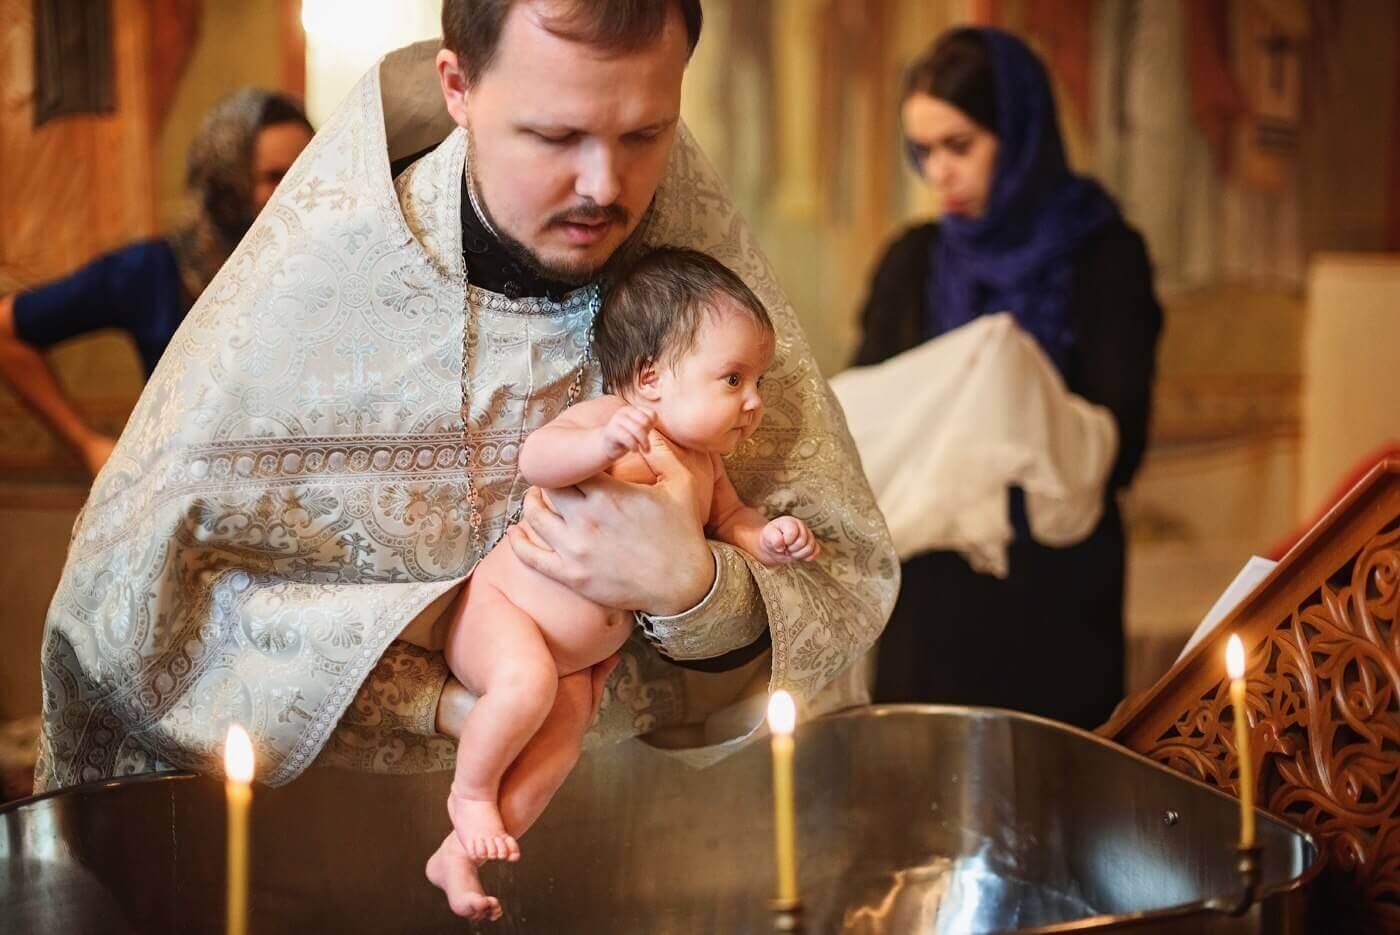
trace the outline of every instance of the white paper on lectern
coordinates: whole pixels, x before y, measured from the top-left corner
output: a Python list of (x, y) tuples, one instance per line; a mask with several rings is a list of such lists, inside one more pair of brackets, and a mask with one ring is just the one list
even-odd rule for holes
[(1249, 595), (1276, 566), (1277, 562), (1257, 556), (1252, 556), (1208, 612), (1196, 629), (1178, 657), (1178, 661), (1183, 657)]

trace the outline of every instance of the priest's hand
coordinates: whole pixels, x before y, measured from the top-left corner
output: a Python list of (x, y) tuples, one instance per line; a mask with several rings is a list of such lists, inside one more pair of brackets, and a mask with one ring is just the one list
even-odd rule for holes
[(647, 462), (659, 475), (655, 485), (632, 485), (603, 474), (570, 488), (545, 492), (533, 488), (527, 493), (521, 521), (508, 532), (515, 554), (527, 565), (603, 606), (643, 611), (656, 616), (671, 616), (693, 608), (706, 596), (714, 582), (714, 559), (696, 517), (694, 475), (681, 465), (659, 434), (653, 434)]

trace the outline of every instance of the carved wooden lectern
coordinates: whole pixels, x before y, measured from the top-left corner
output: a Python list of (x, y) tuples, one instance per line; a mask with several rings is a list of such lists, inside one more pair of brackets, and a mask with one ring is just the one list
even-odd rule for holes
[(1206, 782), (1235, 793), (1238, 773), (1224, 654), (1229, 634), (1239, 633), (1247, 650), (1247, 697), (1259, 806), (1315, 834), (1326, 853), (1329, 868), (1317, 895), (1325, 932), (1400, 932), (1400, 619), (1400, 458), (1381, 462), (1312, 529), (1242, 604), (1148, 691), (1127, 700), (1099, 732), (1150, 758)]

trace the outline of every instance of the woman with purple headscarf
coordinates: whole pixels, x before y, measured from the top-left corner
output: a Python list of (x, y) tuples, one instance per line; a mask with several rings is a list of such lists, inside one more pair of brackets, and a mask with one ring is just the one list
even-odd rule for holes
[(942, 198), (942, 220), (911, 228), (894, 241), (877, 268), (862, 317), (863, 335), (854, 364), (875, 364), (989, 313), (1008, 311), (1057, 367), (1071, 392), (1110, 410), (1118, 429), (1119, 454), (1107, 486), (1103, 518), (1086, 540), (1066, 548), (1047, 547), (1030, 538), (1022, 497), (1012, 489), (1011, 518), (1017, 535), (1009, 550), (1010, 577), (999, 579), (975, 572), (957, 552), (919, 554), (904, 563), (902, 592), (880, 645), (875, 693), (878, 702), (940, 702), (991, 705), (1027, 711), (1088, 728), (1103, 722), (1123, 693), (1123, 632), (1124, 534), (1114, 495), (1129, 484), (1144, 451), (1160, 313), (1144, 243), (1099, 184), (1069, 172), (1045, 67), (1022, 41), (997, 29), (957, 29), (942, 36), (908, 69), (900, 115), (912, 165)]

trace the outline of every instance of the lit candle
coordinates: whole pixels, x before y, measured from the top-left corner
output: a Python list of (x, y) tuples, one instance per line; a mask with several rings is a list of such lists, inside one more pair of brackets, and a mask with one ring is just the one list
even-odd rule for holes
[(1239, 780), (1239, 792), (1241, 815), (1240, 848), (1252, 848), (1255, 842), (1254, 787), (1254, 775), (1249, 743), (1249, 725), (1246, 706), (1245, 655), (1241, 639), (1236, 635), (1232, 635), (1227, 644), (1226, 657), (1230, 683), (1230, 693), (1233, 706)]
[(228, 805), (227, 866), (227, 935), (246, 935), (247, 927), (248, 870), (248, 816), (251, 800), (251, 782), (254, 772), (253, 750), (247, 732), (236, 724), (229, 728), (225, 749), (226, 789)]
[(791, 696), (786, 691), (779, 691), (771, 697), (768, 709), (768, 720), (772, 736), (772, 744), (778, 897), (781, 903), (794, 903), (798, 900), (793, 789), (793, 758), (794, 746), (793, 733), (796, 717), (795, 705)]

